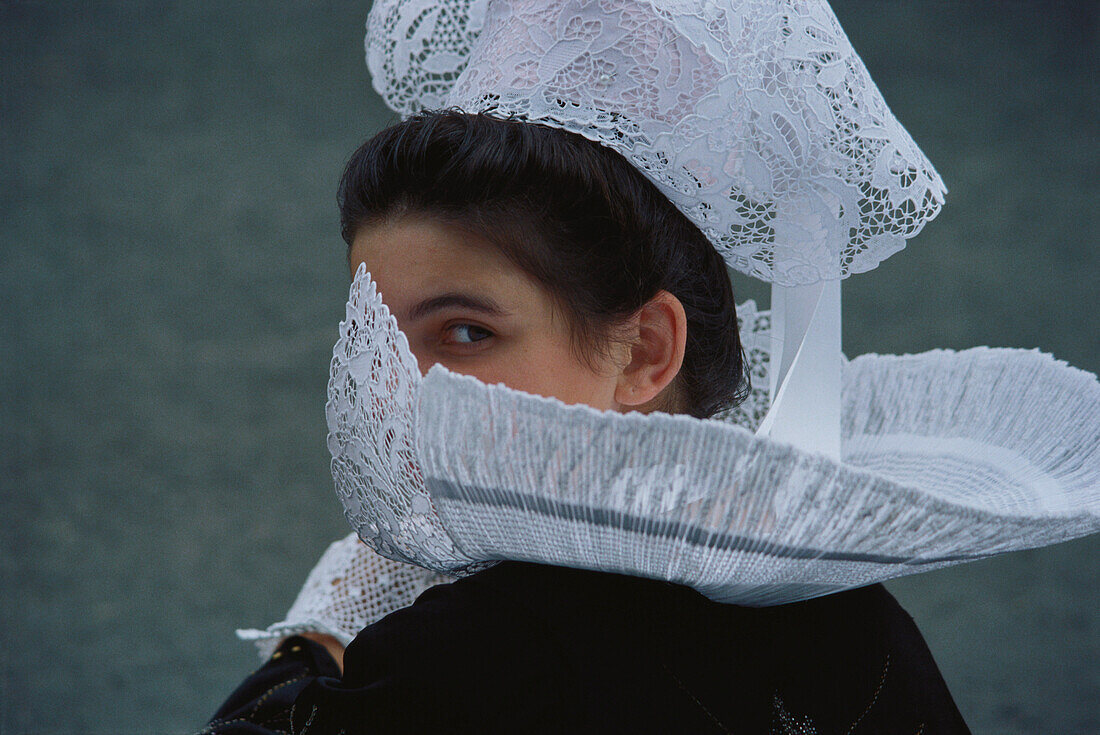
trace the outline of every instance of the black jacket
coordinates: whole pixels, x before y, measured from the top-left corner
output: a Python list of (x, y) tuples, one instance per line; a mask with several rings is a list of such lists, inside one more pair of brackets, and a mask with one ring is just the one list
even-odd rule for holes
[(935, 735), (968, 731), (916, 626), (881, 584), (779, 607), (749, 608), (714, 603), (688, 587), (634, 577), (506, 561), (468, 578), (427, 590), (414, 604), (364, 629), (347, 649), (342, 678), (321, 646), (293, 637), (227, 701), (204, 732), (315, 735), (366, 733), (688, 733)]

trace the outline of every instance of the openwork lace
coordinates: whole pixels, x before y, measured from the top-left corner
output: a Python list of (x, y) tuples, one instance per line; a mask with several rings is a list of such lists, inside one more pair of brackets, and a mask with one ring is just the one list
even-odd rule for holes
[(264, 629), (237, 630), (240, 639), (255, 641), (261, 658), (266, 660), (274, 651), (281, 638), (305, 632), (318, 632), (332, 635), (346, 647), (362, 628), (397, 610), (411, 605), (420, 594), (431, 586), (451, 581), (452, 577), (435, 573), (422, 567), (378, 556), (353, 533), (330, 545), (311, 572), (284, 619)]
[(421, 379), (417, 363), (397, 323), (377, 292), (376, 286), (362, 267), (353, 282), (331, 365), (326, 412), (333, 479), (348, 521), (363, 540), (384, 557), (437, 569), (460, 570), (474, 561), (457, 550), (443, 528), (424, 485), (416, 454), (414, 427), (416, 390)]
[(899, 249), (939, 212), (946, 191), (940, 178), (886, 104), (826, 2), (814, 0), (376, 0), (367, 23), (366, 56), (376, 89), (393, 109), (405, 115), (424, 109), (451, 107), (537, 122), (575, 132), (622, 153), (704, 231), (732, 268), (783, 287), (806, 284), (870, 270)]

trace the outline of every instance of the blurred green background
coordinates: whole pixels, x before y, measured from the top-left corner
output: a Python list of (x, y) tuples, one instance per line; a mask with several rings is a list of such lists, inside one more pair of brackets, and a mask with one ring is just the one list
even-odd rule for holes
[[(0, 734), (194, 732), (257, 661), (252, 646), (236, 641), (232, 630), (280, 620), (324, 546), (347, 531), (328, 474), (323, 407), (329, 357), (348, 284), (333, 197), (340, 167), (357, 144), (392, 119), (370, 87), (361, 50), (367, 2), (256, 3), (86, 2), (0, 2), (0, 623)], [(985, 344), (1040, 348), (1091, 372), (1100, 369), (1100, 289), (1098, 4), (959, 0), (888, 2), (846, 0), (833, 6), (891, 106), (940, 170), (950, 190), (945, 210), (906, 250), (845, 286), (845, 348), (849, 355)], [(978, 733), (1100, 733), (1100, 539), (1095, 537), (898, 581), (889, 585), (921, 626), (964, 715)], [(741, 293), (766, 299), (766, 291), (750, 283)]]

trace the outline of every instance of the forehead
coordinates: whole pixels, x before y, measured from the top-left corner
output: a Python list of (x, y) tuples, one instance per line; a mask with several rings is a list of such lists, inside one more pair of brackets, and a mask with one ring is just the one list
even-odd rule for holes
[(367, 269), (373, 273), (398, 268), (412, 270), (432, 269), (438, 264), (452, 264), (468, 263), (470, 268), (503, 270), (503, 258), (492, 244), (483, 238), (464, 229), (429, 218), (410, 215), (397, 220), (361, 227), (353, 240), (349, 255), (351, 259), (366, 263)]
[(408, 216), (395, 221), (361, 227), (353, 240), (349, 253), (350, 266), (353, 272), (363, 262), (370, 273), (387, 305), (397, 314), (419, 300), (447, 292), (471, 292), (487, 295), (511, 309), (541, 309), (549, 305), (549, 300), (543, 289), (485, 238), (458, 227), (427, 217)]

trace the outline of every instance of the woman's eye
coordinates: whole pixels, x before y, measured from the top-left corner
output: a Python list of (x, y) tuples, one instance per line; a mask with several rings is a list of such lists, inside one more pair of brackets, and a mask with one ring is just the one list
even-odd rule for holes
[(483, 340), (492, 335), (490, 331), (475, 325), (467, 324), (459, 324), (453, 326), (448, 329), (455, 337), (455, 342), (462, 344), (474, 343)]

